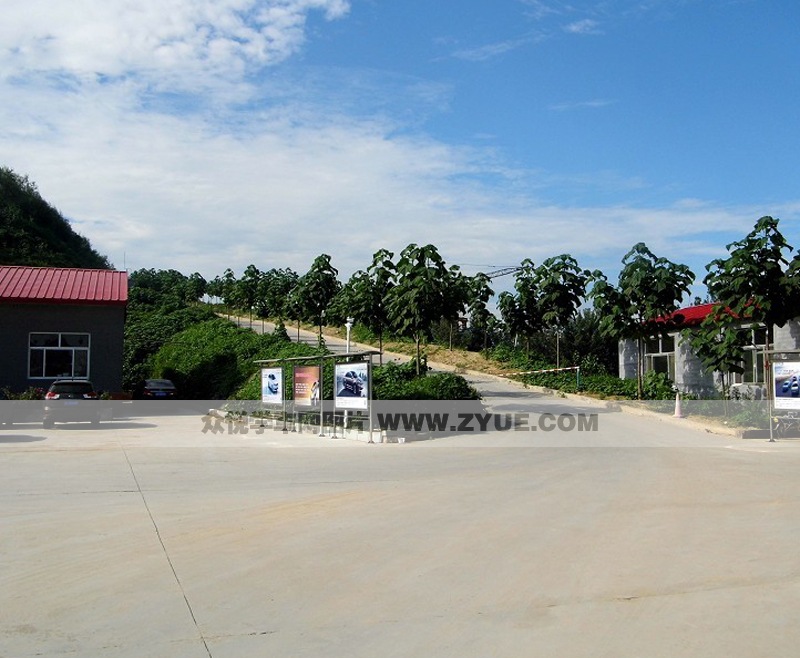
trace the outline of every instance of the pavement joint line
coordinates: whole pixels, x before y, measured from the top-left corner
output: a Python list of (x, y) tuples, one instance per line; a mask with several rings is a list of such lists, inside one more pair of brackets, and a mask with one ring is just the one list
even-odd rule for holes
[(185, 590), (181, 582), (162, 537), (156, 521), (149, 506), (124, 445), (119, 444), (131, 473), (133, 479), (154, 529), (157, 538), (177, 584), (180, 590), (189, 613), (201, 640), (209, 657), (213, 657), (205, 637), (198, 623), (194, 612)]

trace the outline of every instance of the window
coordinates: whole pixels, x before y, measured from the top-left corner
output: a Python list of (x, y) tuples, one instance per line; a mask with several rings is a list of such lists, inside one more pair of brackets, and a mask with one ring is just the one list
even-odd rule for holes
[(738, 384), (744, 383), (753, 384), (763, 384), (765, 380), (764, 361), (764, 351), (766, 343), (766, 328), (762, 326), (753, 326), (744, 327), (740, 330), (744, 335), (744, 355), (743, 364), (744, 372), (740, 374), (736, 372), (733, 376), (733, 383)]
[(674, 380), (675, 376), (675, 340), (673, 336), (667, 336), (665, 337), (654, 337), (646, 339), (645, 344), (645, 370), (666, 374), (669, 378)]
[(66, 377), (85, 378), (89, 377), (89, 356), (90, 334), (86, 333), (30, 333), (29, 338), (29, 378), (36, 379)]

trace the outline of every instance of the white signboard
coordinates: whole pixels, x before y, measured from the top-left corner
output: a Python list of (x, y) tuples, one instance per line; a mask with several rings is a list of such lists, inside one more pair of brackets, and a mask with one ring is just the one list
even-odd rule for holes
[(261, 372), (261, 382), (262, 402), (265, 404), (283, 404), (284, 395), (283, 394), (283, 371), (281, 367), (275, 368), (263, 368)]
[(775, 361), (772, 365), (773, 372), (774, 392), (774, 408), (779, 409), (800, 409), (800, 361)]
[(367, 410), (369, 406), (369, 362), (356, 362), (352, 363), (335, 364), (335, 385), (334, 389), (335, 405), (337, 409)]

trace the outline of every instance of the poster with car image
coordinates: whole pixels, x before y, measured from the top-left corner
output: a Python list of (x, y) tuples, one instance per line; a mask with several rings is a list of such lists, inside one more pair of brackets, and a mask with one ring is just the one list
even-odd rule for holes
[(318, 407), (321, 395), (321, 370), (319, 366), (294, 366), (294, 403), (296, 407)]
[(348, 363), (335, 364), (335, 405), (337, 409), (367, 410), (369, 393), (369, 362)]
[(276, 368), (263, 368), (261, 372), (262, 392), (262, 402), (265, 404), (272, 404), (283, 405), (283, 372), (281, 367)]
[(777, 409), (800, 409), (800, 361), (774, 361), (772, 365), (774, 387), (774, 407)]

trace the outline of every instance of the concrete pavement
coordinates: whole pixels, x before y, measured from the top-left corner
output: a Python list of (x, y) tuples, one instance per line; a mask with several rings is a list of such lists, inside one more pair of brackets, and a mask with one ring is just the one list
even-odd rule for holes
[[(800, 610), (800, 492), (798, 443), (746, 442), (617, 413), (606, 413), (592, 438), (566, 433), (471, 436), (466, 434), (428, 442), (376, 445), (280, 432), (203, 434), (199, 418), (185, 416), (120, 420), (99, 426), (65, 425), (49, 430), (24, 424), (0, 431), (0, 503), (3, 509), (0, 537), (0, 656), (214, 657), (267, 656), (658, 656), (796, 656), (800, 633), (795, 621)], [(530, 396), (531, 408), (574, 408), (568, 400)], [(497, 401), (514, 390), (497, 390)]]
[(440, 657), (658, 657), (739, 658), (798, 655), (800, 601), (800, 442), (745, 441), (711, 434), (677, 422), (617, 413), (596, 403), (548, 397), (498, 379), (473, 375), (493, 413), (522, 408), (532, 415), (598, 413), (597, 432), (465, 432), (430, 441), (378, 445), (269, 430), (203, 432), (203, 418), (187, 415), (121, 418), (98, 426), (20, 424), (0, 430), (0, 657), (63, 656), (226, 658), (257, 656)]

